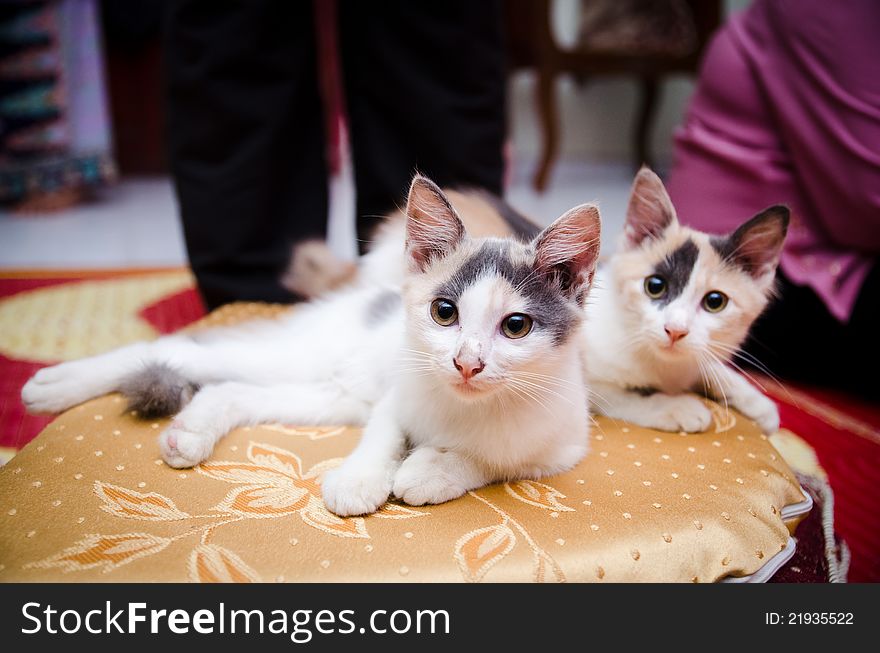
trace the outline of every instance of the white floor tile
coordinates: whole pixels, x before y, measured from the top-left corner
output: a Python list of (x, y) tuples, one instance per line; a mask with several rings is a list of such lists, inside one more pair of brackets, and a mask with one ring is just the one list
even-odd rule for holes
[(186, 263), (185, 245), (170, 180), (166, 178), (132, 178), (105, 190), (93, 201), (62, 212), (22, 216), (6, 213), (0, 215), (0, 268), (92, 268), (178, 266)]

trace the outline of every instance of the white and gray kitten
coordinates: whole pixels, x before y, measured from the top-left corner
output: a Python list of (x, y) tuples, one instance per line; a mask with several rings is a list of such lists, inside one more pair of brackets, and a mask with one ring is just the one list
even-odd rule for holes
[(587, 315), (584, 344), (585, 362), (594, 396), (593, 410), (643, 426), (672, 431), (703, 431), (711, 424), (711, 413), (704, 403), (690, 393), (699, 392), (726, 403), (756, 421), (765, 433), (776, 432), (780, 421), (776, 405), (730, 366), (755, 319), (761, 314), (774, 293), (774, 278), (789, 219), (789, 210), (783, 206), (770, 206), (727, 236), (713, 236), (680, 225), (669, 197), (659, 177), (644, 167), (635, 178), (620, 247), (607, 265), (600, 267)]
[(413, 505), (443, 502), (494, 481), (547, 476), (571, 468), (587, 453), (589, 421), (582, 361), (582, 308), (593, 278), (599, 247), (599, 216), (596, 207), (586, 205), (570, 210), (529, 243), (512, 238), (470, 238), (446, 195), (429, 180), (417, 176), (410, 189), (405, 220), (405, 271), (402, 284), (362, 281), (295, 310), (284, 319), (138, 343), (101, 355), (40, 370), (25, 386), (21, 396), (31, 412), (56, 412), (110, 391), (127, 391), (141, 410), (174, 411), (186, 404), (160, 438), (163, 459), (173, 467), (192, 467), (210, 456), (217, 441), (235, 427), (266, 422), (365, 425), (360, 443), (340, 467), (325, 474), (322, 484), (326, 506), (341, 516), (376, 511), (392, 494)]

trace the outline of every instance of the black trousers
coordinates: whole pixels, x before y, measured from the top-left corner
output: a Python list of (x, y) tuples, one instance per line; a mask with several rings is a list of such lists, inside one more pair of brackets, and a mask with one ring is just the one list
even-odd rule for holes
[(849, 321), (845, 325), (831, 315), (819, 297), (808, 287), (794, 285), (781, 271), (777, 274), (780, 296), (756, 322), (744, 350), (760, 361), (779, 377), (835, 388), (856, 394), (872, 402), (880, 401), (880, 385), (877, 381), (880, 358), (880, 266), (876, 263), (864, 283)]
[[(236, 300), (287, 301), (294, 299), (278, 283), (295, 241), (325, 235), (328, 199), (322, 107), (318, 87), (313, 3), (299, 0), (179, 0), (171, 3), (167, 24), (168, 111), (171, 166), (191, 264), (208, 307)], [(442, 185), (479, 186), (500, 194), (503, 170), (502, 152), (505, 126), (505, 72), (500, 1), (339, 0), (339, 39), (357, 194), (358, 236), (364, 242), (379, 217), (401, 203), (413, 172), (418, 169)]]

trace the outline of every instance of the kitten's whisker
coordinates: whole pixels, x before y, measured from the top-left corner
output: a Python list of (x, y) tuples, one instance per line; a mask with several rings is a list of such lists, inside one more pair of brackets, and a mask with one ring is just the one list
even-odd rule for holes
[(559, 376), (540, 373), (529, 370), (524, 370), (519, 372), (519, 373), (527, 375), (532, 376), (549, 379), (564, 381), (572, 385), (580, 385), (580, 383), (569, 380)]
[(573, 406), (576, 406), (569, 398), (552, 389), (538, 383), (521, 378), (516, 373), (513, 377), (516, 381), (534, 389), (537, 392), (549, 393), (554, 395)]
[(578, 389), (584, 387), (583, 383), (574, 382), (563, 378), (551, 376), (524, 371), (520, 371), (516, 374), (531, 379), (539, 381), (544, 381), (558, 387)]
[(757, 386), (760, 390), (766, 394), (767, 390), (765, 386), (756, 378), (732, 360), (727, 362), (739, 373), (746, 378), (752, 383)]
[(536, 403), (540, 405), (549, 415), (553, 416), (553, 413), (542, 399), (532, 390), (526, 386), (521, 385), (520, 380), (512, 378), (508, 380), (512, 388), (515, 388), (529, 397)]
[[(739, 365), (731, 358), (731, 359), (726, 360), (726, 363), (732, 366), (740, 373), (756, 385), (765, 393), (767, 393), (766, 387), (762, 384), (752, 375)], [(778, 382), (778, 379), (777, 382), (784, 390), (785, 386)], [(717, 342), (715, 345), (709, 345), (712, 346), (717, 346)]]
[[(710, 346), (719, 348), (723, 353), (729, 354), (732, 357), (727, 361), (745, 375), (745, 371), (739, 366), (734, 363), (733, 358), (739, 358), (744, 362), (755, 367), (787, 394), (790, 400), (795, 406), (799, 405), (797, 400), (780, 378), (774, 374), (758, 359), (753, 355), (736, 347), (732, 347), (723, 343), (713, 341)], [(754, 383), (758, 384), (766, 394), (766, 390), (756, 379), (752, 379)]]
[(411, 374), (420, 373), (426, 375), (429, 373), (434, 373), (435, 369), (432, 367), (402, 367), (395, 370), (400, 374)]
[(711, 394), (711, 391), (706, 374), (704, 365), (702, 359), (698, 356), (696, 360), (700, 372), (701, 382), (703, 386), (704, 393), (708, 398)]
[(600, 399), (606, 409), (611, 407), (612, 403), (608, 399), (598, 392), (591, 388), (587, 388), (588, 399), (592, 402), (594, 398)]
[(416, 350), (408, 349), (400, 349), (399, 351), (401, 355), (403, 355), (421, 358), (432, 359), (436, 357), (433, 354), (426, 352)]
[(725, 411), (729, 416), (729, 404), (723, 380), (720, 374), (714, 367), (715, 364), (723, 366), (723, 362), (709, 349), (699, 352), (699, 355), (707, 355), (709, 358), (707, 368), (713, 380), (713, 384), (717, 389), (723, 400)]
[(529, 396), (528, 396), (520, 389), (514, 384), (510, 383), (512, 384), (508, 384), (507, 389), (517, 396), (522, 402), (527, 403), (532, 403), (533, 399)]
[(397, 361), (407, 363), (435, 364), (435, 361), (430, 359), (408, 358), (404, 358), (402, 357), (397, 359)]

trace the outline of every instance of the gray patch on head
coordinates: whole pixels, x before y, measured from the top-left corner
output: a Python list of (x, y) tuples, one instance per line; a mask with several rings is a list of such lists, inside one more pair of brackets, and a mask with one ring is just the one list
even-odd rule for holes
[(463, 263), (449, 279), (438, 287), (436, 296), (457, 302), (468, 287), (486, 276), (498, 275), (508, 281), (527, 302), (527, 313), (532, 319), (535, 327), (549, 331), (556, 345), (562, 344), (580, 321), (581, 314), (564, 295), (560, 287), (546, 276), (536, 273), (532, 265), (524, 262), (513, 262), (511, 255), (511, 242), (501, 240), (489, 240), (482, 245), (479, 250)]
[(722, 260), (729, 261), (734, 253), (735, 245), (732, 241), (731, 234), (723, 236), (710, 236), (710, 243), (711, 245)]
[(648, 386), (629, 386), (625, 388), (629, 392), (634, 393), (638, 395), (643, 397), (647, 397), (657, 393), (658, 389), (654, 387)]
[(491, 239), (483, 243), (480, 248), (459, 267), (450, 278), (437, 289), (438, 296), (457, 301), (468, 287), (472, 286), (476, 281), (488, 275), (499, 275), (508, 280), (515, 287), (524, 282), (533, 271), (532, 266), (526, 263), (514, 264), (510, 255), (511, 243), (496, 239)]
[(691, 239), (687, 239), (684, 243), (664, 258), (655, 268), (654, 274), (661, 276), (667, 281), (667, 291), (662, 297), (652, 300), (662, 305), (667, 305), (681, 295), (691, 276), (699, 254), (699, 250), (697, 246)]
[(190, 401), (199, 388), (197, 384), (190, 382), (181, 373), (164, 363), (146, 364), (142, 369), (132, 373), (123, 379), (118, 390), (129, 399), (128, 410), (135, 410), (140, 417), (147, 418), (163, 417), (179, 412), (184, 405)]
[(394, 314), (396, 310), (401, 304), (401, 297), (399, 293), (390, 289), (381, 291), (371, 298), (366, 308), (364, 317), (367, 325), (370, 326), (382, 323), (390, 316)]

